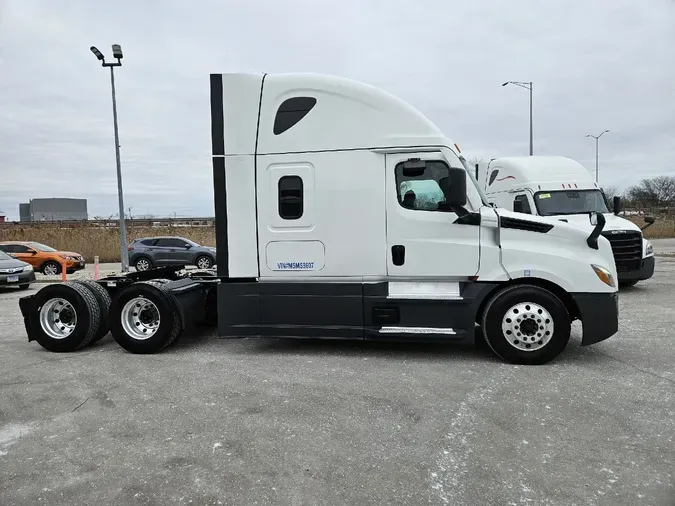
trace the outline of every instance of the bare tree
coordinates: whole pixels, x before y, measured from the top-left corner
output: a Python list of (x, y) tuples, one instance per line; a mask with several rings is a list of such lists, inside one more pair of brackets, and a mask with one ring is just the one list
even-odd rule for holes
[(630, 188), (626, 191), (626, 195), (633, 205), (650, 207), (669, 206), (675, 204), (675, 177), (671, 176), (658, 176), (653, 178), (641, 180), (640, 183)]
[(610, 211), (614, 212), (614, 207), (613, 198), (616, 196), (620, 196), (618, 186), (612, 185), (601, 188), (604, 194), (605, 194)]

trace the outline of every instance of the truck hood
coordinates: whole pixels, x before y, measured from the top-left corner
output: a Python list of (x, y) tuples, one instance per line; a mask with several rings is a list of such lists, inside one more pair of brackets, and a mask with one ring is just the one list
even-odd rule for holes
[[(606, 221), (603, 231), (620, 230), (640, 231), (640, 228), (634, 223), (624, 218), (619, 217), (611, 213), (604, 214)], [(588, 214), (576, 214), (574, 215), (564, 215), (548, 216), (545, 218), (557, 220), (556, 221), (564, 219), (571, 225), (579, 227), (590, 234), (594, 227), (590, 222)]]

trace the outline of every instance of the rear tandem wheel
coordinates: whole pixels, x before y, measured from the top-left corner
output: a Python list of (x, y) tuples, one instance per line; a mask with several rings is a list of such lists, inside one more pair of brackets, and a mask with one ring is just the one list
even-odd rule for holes
[(31, 325), (35, 333), (35, 338), (42, 347), (53, 352), (70, 352), (83, 348), (96, 338), (100, 328), (101, 311), (94, 295), (88, 288), (77, 283), (67, 282), (46, 286), (37, 292), (34, 301), (36, 310), (29, 315)]
[(155, 281), (145, 281), (132, 284), (120, 290), (115, 296), (112, 301), (109, 318), (111, 332), (116, 342), (127, 351), (138, 354), (144, 354), (155, 353), (172, 344), (178, 339), (182, 330), (180, 311), (176, 300), (169, 290), (165, 289), (162, 282)]

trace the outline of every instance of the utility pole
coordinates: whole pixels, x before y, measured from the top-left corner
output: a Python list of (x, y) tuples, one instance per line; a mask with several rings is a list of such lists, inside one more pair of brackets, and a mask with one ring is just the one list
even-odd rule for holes
[(507, 86), (508, 84), (512, 84), (529, 90), (529, 155), (532, 156), (533, 154), (533, 82), (524, 82), (508, 81), (502, 84), (502, 86)]
[(126, 228), (124, 210), (122, 182), (118, 125), (116, 99), (114, 75), (114, 67), (118, 67), (122, 65), (121, 60), (123, 57), (121, 46), (117, 44), (112, 45), (113, 56), (118, 62), (106, 63), (104, 55), (95, 47), (91, 46), (90, 50), (102, 63), (102, 67), (110, 67), (114, 131), (118, 192), (118, 198), (120, 229), (120, 243), (121, 265), (123, 272), (128, 272), (129, 268)]
[(590, 137), (595, 139), (595, 182), (598, 183), (599, 177), (599, 140), (601, 136), (605, 133), (609, 132), (609, 130), (605, 130), (596, 136), (591, 134), (586, 135), (587, 138)]

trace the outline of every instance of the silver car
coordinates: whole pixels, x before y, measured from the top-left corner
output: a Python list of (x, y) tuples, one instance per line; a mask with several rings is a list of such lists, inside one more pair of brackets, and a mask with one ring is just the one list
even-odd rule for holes
[(135, 239), (128, 247), (129, 263), (138, 271), (144, 271), (158, 267), (176, 265), (195, 265), (201, 269), (208, 269), (214, 266), (216, 262), (216, 247), (202, 246), (191, 240), (181, 237), (161, 236), (163, 237), (147, 237)]
[(18, 286), (22, 289), (27, 289), (36, 279), (35, 273), (33, 267), (27, 263), (12, 257), (0, 250), (0, 286)]

